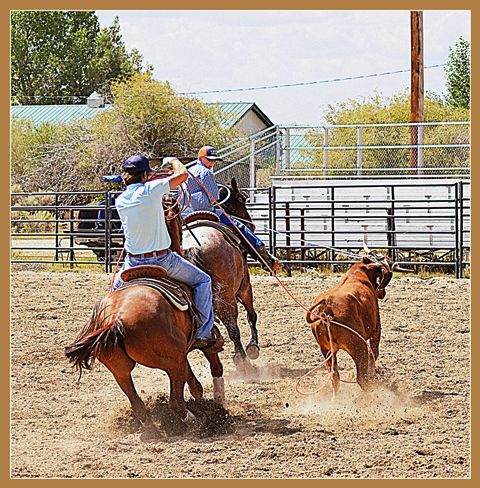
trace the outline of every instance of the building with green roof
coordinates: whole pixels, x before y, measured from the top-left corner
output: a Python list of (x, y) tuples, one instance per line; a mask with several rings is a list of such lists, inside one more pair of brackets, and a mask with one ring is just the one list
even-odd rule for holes
[[(101, 96), (94, 92), (87, 100), (87, 104), (83, 105), (17, 105), (11, 106), (11, 117), (29, 120), (35, 125), (39, 125), (43, 123), (62, 124), (88, 119), (104, 111), (112, 108), (112, 104), (104, 104)], [(229, 128), (234, 127), (246, 135), (252, 134), (269, 127), (275, 125), (262, 110), (253, 102), (208, 102), (207, 105), (217, 106), (222, 110), (223, 114), (221, 122), (224, 128)]]

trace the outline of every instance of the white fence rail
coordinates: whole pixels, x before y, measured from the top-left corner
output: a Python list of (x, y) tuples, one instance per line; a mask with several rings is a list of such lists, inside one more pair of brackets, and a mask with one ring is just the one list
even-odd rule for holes
[(269, 185), (270, 177), (297, 178), (340, 178), (347, 179), (368, 177), (381, 178), (393, 176), (404, 178), (441, 177), (470, 178), (470, 121), (390, 124), (367, 124), (320, 126), (273, 126), (219, 151), (224, 155), (226, 162), (215, 171), (222, 183), (228, 183), (234, 175), (242, 186), (256, 187)]

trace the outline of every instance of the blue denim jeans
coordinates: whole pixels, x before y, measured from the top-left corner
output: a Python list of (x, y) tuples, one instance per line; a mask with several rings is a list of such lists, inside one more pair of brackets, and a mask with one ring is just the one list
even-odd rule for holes
[[(230, 215), (230, 219), (235, 223), (235, 225), (238, 229), (245, 237), (248, 241), (254, 248), (256, 251), (262, 245), (264, 244), (262, 240), (257, 237), (247, 226), (238, 220), (231, 216)], [(220, 215), (219, 215), (221, 223), (227, 225), (229, 228), (234, 226), (222, 211)], [(249, 245), (245, 243), (245, 248), (251, 253), (253, 252)]]
[(214, 320), (214, 316), (212, 304), (212, 293), (211, 280), (210, 276), (176, 253), (169, 250), (166, 254), (142, 259), (133, 257), (127, 254), (123, 265), (115, 277), (112, 290), (116, 290), (123, 283), (120, 277), (121, 271), (137, 266), (144, 265), (158, 265), (162, 267), (167, 271), (168, 277), (192, 287), (193, 289), (193, 301), (200, 314), (201, 325), (197, 331), (197, 338), (210, 338)]

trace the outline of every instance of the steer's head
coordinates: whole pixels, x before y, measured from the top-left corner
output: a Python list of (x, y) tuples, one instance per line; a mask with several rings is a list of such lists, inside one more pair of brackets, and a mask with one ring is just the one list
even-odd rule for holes
[(368, 254), (363, 257), (362, 261), (365, 266), (367, 274), (375, 290), (376, 296), (382, 300), (385, 296), (385, 289), (392, 279), (393, 272), (397, 271), (409, 273), (413, 272), (413, 270), (407, 269), (400, 267), (398, 263), (393, 262), (390, 258), (382, 254), (373, 252), (368, 250)]
[(379, 299), (383, 299), (386, 293), (385, 289), (391, 280), (393, 275), (394, 262), (388, 257), (380, 254), (373, 255), (372, 254), (363, 257), (362, 261), (365, 266), (367, 275), (375, 290), (375, 294)]

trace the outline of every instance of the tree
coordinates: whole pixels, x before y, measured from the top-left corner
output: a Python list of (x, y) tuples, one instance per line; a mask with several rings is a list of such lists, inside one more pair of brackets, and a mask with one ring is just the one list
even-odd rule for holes
[[(150, 74), (134, 74), (128, 81), (115, 81), (112, 85), (113, 107), (81, 123), (55, 126), (55, 130), (45, 124), (35, 127), (21, 121), (14, 121), (12, 128), (12, 183), (18, 185), (25, 191), (80, 191), (97, 189), (103, 185), (101, 175), (120, 174), (123, 160), (133, 154), (142, 153), (151, 158), (160, 158), (166, 156), (190, 157), (195, 156), (199, 148), (205, 144), (223, 147), (237, 139), (240, 135), (233, 129), (226, 130), (221, 126), (222, 114), (218, 109), (206, 105), (196, 99), (177, 95), (168, 83), (154, 80)], [(66, 201), (67, 196), (63, 196), (61, 200)]]
[[(143, 70), (142, 57), (136, 49), (129, 54), (122, 43), (118, 19), (109, 27), (100, 29), (98, 18), (93, 11), (13, 11), (11, 17), (11, 76), (12, 98), (15, 103), (26, 104), (36, 104), (85, 103), (84, 98), (89, 96), (93, 91), (108, 92), (110, 82), (116, 79), (127, 78)], [(146, 70), (152, 69), (147, 65)]]
[(447, 92), (446, 99), (448, 103), (454, 107), (461, 107), (467, 109), (470, 107), (470, 43), (461, 37), (454, 46), (450, 46), (447, 64), (445, 68)]
[[(329, 125), (339, 125), (408, 123), (410, 115), (410, 97), (406, 90), (389, 97), (382, 97), (379, 93), (359, 99), (349, 99), (344, 102), (329, 106), (325, 119)], [(384, 149), (363, 149), (363, 168), (409, 168), (409, 149), (393, 147), (410, 144), (411, 126), (381, 126), (363, 127), (362, 132), (362, 146), (391, 146)], [(328, 147), (346, 146), (352, 149), (329, 150), (329, 168), (356, 169), (357, 161), (357, 154), (356, 150), (358, 133), (356, 127), (334, 127), (329, 129)], [(449, 105), (438, 95), (428, 91), (425, 96), (425, 122), (452, 121), (469, 121), (469, 111), (465, 108)], [(424, 144), (465, 144), (469, 142), (469, 125), (456, 126), (430, 126), (424, 129)], [(432, 148), (424, 151), (424, 166), (437, 167), (443, 160), (452, 166), (467, 166), (470, 160), (469, 151), (464, 148)], [(304, 166), (321, 168), (323, 164), (323, 152), (316, 150), (301, 150)], [(305, 136), (308, 146), (322, 147), (324, 142), (324, 131), (311, 130)]]

